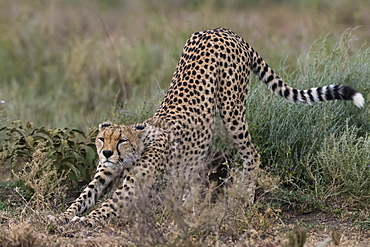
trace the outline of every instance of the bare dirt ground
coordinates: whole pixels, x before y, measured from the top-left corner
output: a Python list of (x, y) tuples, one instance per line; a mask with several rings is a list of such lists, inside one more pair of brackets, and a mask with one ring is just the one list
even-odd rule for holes
[(192, 241), (188, 239), (184, 241), (180, 239), (177, 242), (172, 239), (168, 245), (165, 238), (170, 236), (162, 236), (162, 239), (151, 239), (146, 236), (146, 240), (140, 239), (132, 226), (132, 222), (128, 223), (120, 220), (111, 222), (91, 228), (84, 227), (77, 225), (56, 226), (52, 227), (36, 217), (31, 219), (17, 220), (6, 217), (1, 217), (0, 240), (0, 246), (155, 246), (205, 246), (209, 245), (214, 246), (257, 246), (264, 247), (287, 246), (301, 246), (302, 239), (306, 237), (305, 246), (354, 246), (365, 247), (370, 246), (370, 231), (362, 229), (358, 226), (354, 226), (352, 222), (339, 220), (330, 215), (320, 212), (314, 212), (293, 216), (285, 212), (283, 217), (276, 220), (275, 224), (269, 229), (263, 232), (259, 232), (253, 229), (246, 229), (244, 233), (240, 235), (239, 239), (228, 240), (220, 239), (211, 243), (197, 240)]
[(286, 213), (284, 218), (282, 220), (282, 227), (281, 232), (291, 232), (296, 225), (299, 225), (305, 230), (307, 234), (306, 246), (316, 246), (328, 239), (331, 238), (332, 240), (328, 246), (370, 246), (370, 231), (361, 229), (359, 226), (355, 226), (352, 222), (344, 220), (340, 220), (328, 214), (321, 212), (310, 212), (310, 213), (289, 217)]
[[(24, 200), (15, 187), (6, 187), (1, 189), (2, 197), (7, 197), (7, 210), (0, 210), (0, 246), (246, 246), (267, 247), (290, 246), (294, 247), (303, 246), (323, 246), (370, 247), (370, 229), (357, 224), (350, 220), (344, 220), (337, 218), (330, 214), (319, 211), (313, 211), (304, 213), (284, 208), (268, 223), (268, 227), (262, 228), (258, 226), (265, 224), (261, 221), (267, 218), (266, 212), (262, 212), (261, 217), (254, 223), (256, 227), (251, 226), (235, 234), (233, 238), (225, 237), (225, 235), (205, 237), (193, 236), (183, 236), (176, 231), (175, 222), (168, 224), (168, 220), (163, 222), (168, 225), (160, 225), (161, 219), (144, 227), (147, 229), (139, 229), (140, 225), (132, 219), (124, 218), (114, 219), (106, 223), (90, 228), (78, 225), (58, 225), (50, 224), (47, 219), (47, 214), (55, 214), (49, 210), (37, 210)], [(79, 193), (73, 190), (68, 192), (68, 201), (73, 201)], [(209, 212), (209, 214), (217, 216), (217, 212)], [(226, 222), (224, 226), (228, 227), (230, 223)]]

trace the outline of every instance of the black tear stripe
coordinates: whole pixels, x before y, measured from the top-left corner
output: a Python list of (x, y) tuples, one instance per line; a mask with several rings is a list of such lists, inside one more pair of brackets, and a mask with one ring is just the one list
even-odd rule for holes
[(119, 159), (121, 156), (119, 149), (118, 145), (119, 147), (119, 143), (118, 142), (116, 148), (118, 155)]
[[(119, 142), (117, 142), (116, 148), (118, 155), (119, 159), (121, 156), (119, 149)], [(121, 128), (120, 130), (120, 137), (121, 139), (122, 135), (123, 130)]]

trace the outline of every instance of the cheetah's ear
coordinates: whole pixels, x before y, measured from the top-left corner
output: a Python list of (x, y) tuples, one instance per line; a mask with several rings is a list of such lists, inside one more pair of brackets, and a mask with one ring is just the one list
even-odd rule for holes
[(104, 122), (103, 123), (99, 125), (99, 131), (101, 131), (105, 128), (110, 126), (114, 124), (110, 121), (106, 121)]
[(138, 138), (139, 139), (143, 139), (146, 134), (148, 130), (148, 125), (145, 123), (141, 123), (137, 124), (130, 126), (133, 128), (133, 132)]
[(147, 124), (145, 123), (138, 123), (140, 124), (135, 124), (134, 127), (135, 130), (144, 130), (147, 126)]

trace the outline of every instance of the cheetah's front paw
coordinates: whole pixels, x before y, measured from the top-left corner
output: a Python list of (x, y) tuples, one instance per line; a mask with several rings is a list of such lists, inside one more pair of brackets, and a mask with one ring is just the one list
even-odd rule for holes
[(74, 224), (78, 224), (89, 227), (94, 227), (96, 225), (96, 221), (94, 219), (87, 217), (82, 217), (76, 216), (71, 219), (70, 223)]
[(62, 215), (53, 216), (55, 215), (49, 215), (47, 216), (49, 223), (54, 224), (62, 225), (66, 224), (70, 222), (69, 218), (65, 215), (61, 214)]

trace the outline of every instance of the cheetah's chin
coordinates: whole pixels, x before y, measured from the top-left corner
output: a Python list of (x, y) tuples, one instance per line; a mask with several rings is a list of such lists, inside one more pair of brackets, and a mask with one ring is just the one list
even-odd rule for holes
[(107, 160), (103, 162), (104, 167), (108, 167), (106, 168), (110, 167), (114, 167), (116, 164), (108, 160)]

